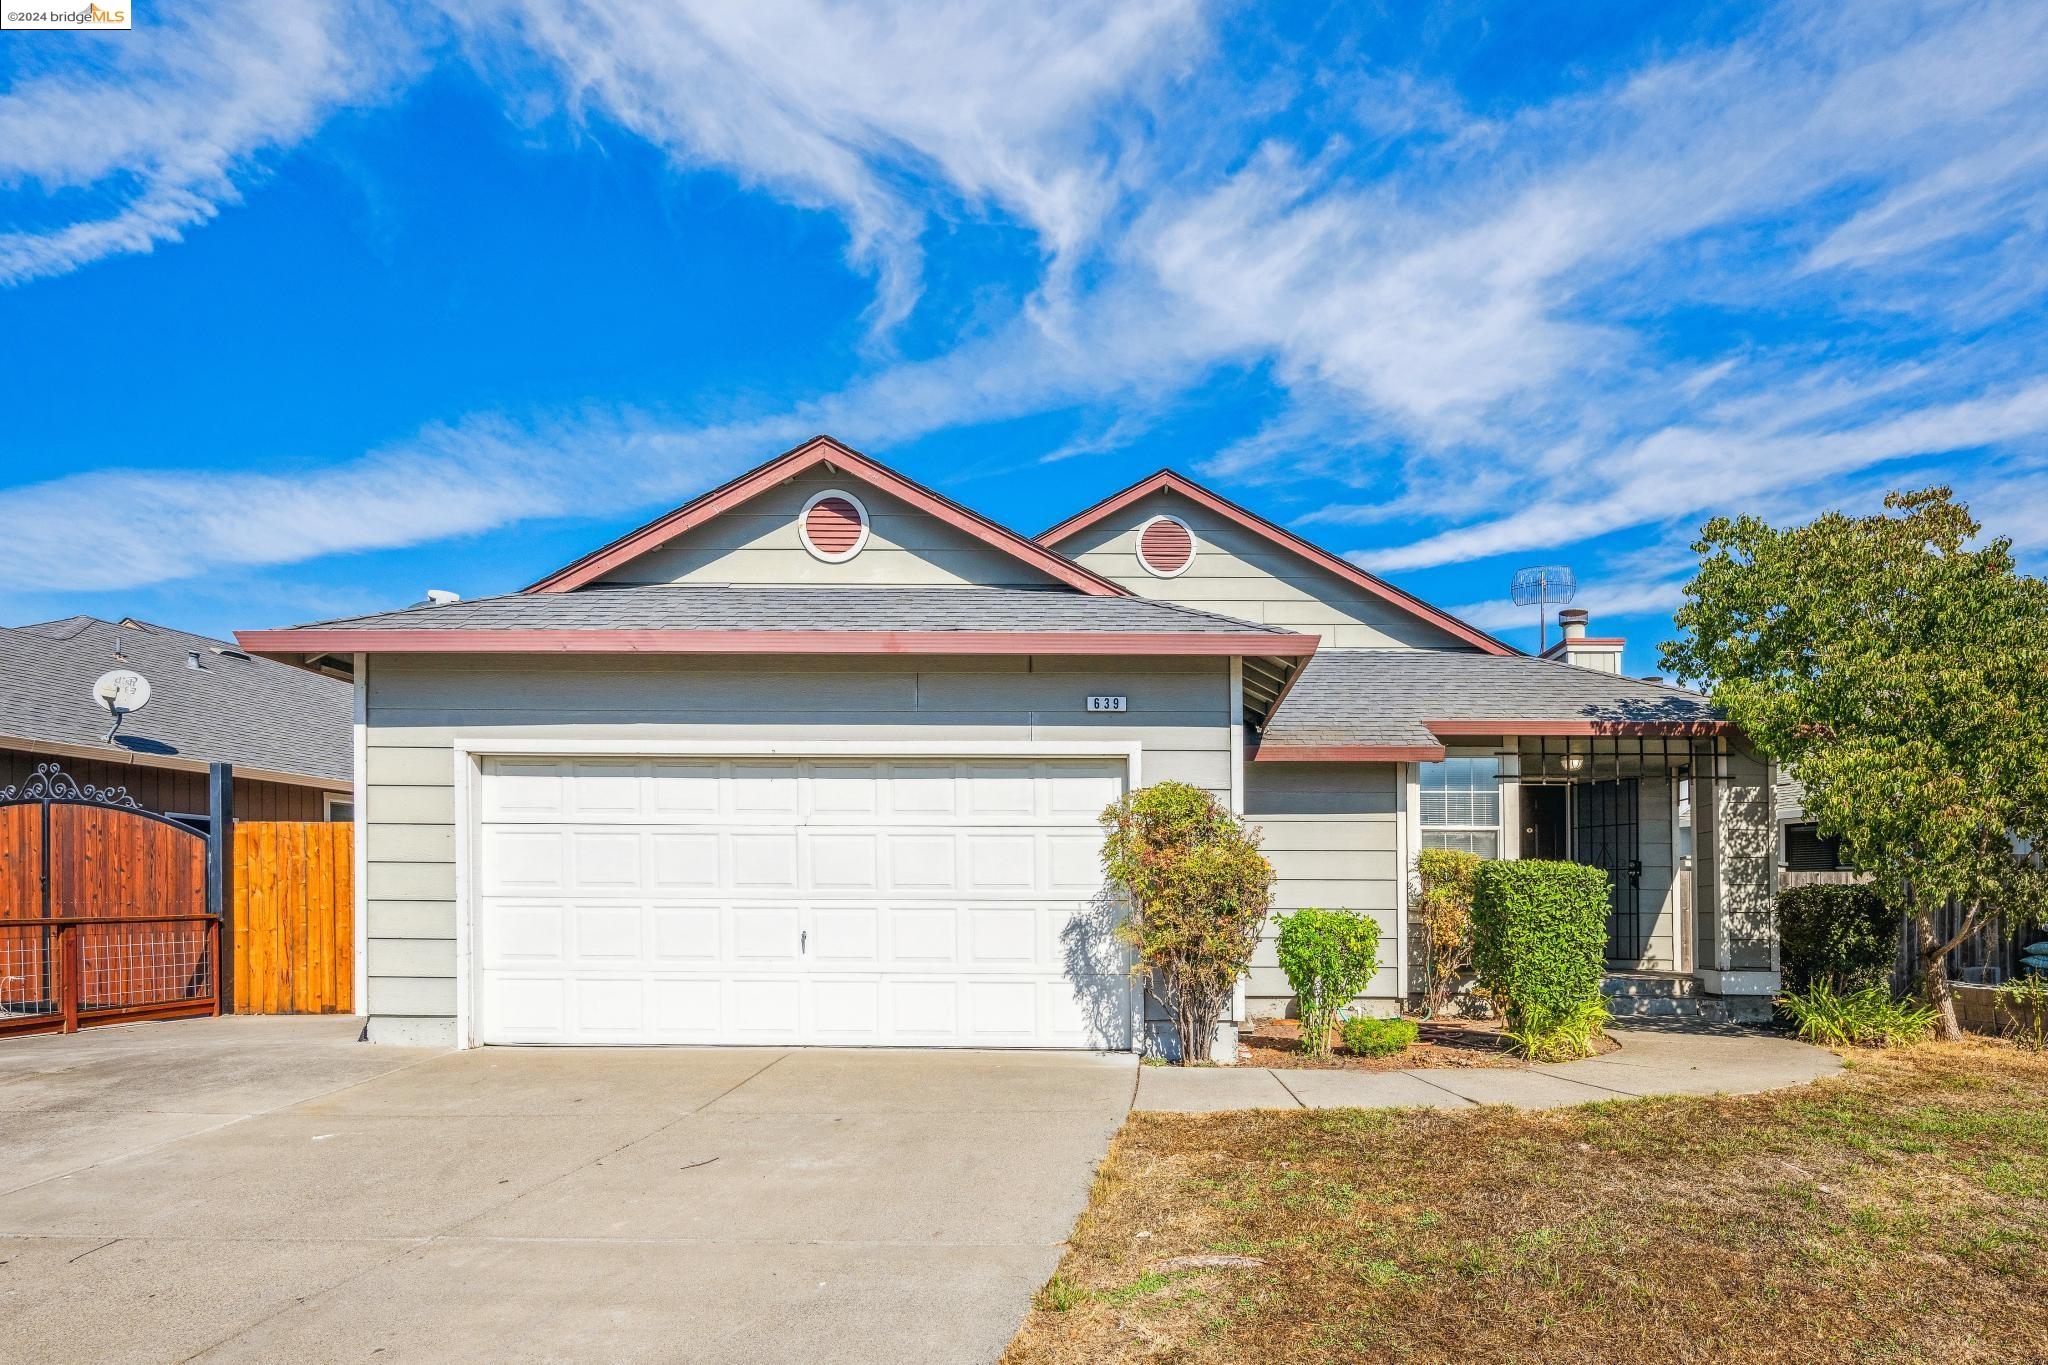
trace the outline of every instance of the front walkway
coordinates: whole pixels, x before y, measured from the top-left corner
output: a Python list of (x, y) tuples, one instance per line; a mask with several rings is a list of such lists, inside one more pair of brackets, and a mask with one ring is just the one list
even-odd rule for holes
[(1142, 1111), (1205, 1112), (1252, 1108), (1423, 1107), (1456, 1109), (1490, 1105), (1543, 1108), (1655, 1095), (1740, 1094), (1806, 1083), (1842, 1069), (1835, 1054), (1781, 1036), (1733, 1028), (1694, 1028), (1616, 1025), (1610, 1031), (1622, 1047), (1600, 1058), (1527, 1068), (1446, 1068), (1385, 1072), (1304, 1069), (1143, 1067), (1134, 1107)]

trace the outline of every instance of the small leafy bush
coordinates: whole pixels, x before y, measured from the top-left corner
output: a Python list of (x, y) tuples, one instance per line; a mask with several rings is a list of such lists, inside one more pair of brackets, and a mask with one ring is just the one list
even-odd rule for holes
[(1460, 976), (1470, 967), (1472, 947), (1471, 914), (1474, 875), (1483, 858), (1465, 850), (1426, 848), (1418, 852), (1416, 918), (1421, 930), (1425, 1012), (1433, 1017), (1446, 1008), (1456, 990)]
[(1859, 885), (1812, 885), (1787, 889), (1777, 896), (1777, 913), (1782, 947), (1781, 960), (1787, 991), (1797, 994), (1819, 983), (1844, 996), (1887, 983), (1895, 960), (1899, 918), (1870, 887)]
[(2048, 1051), (2048, 977), (2030, 974), (2012, 979), (2000, 987), (1997, 998), (2005, 1019), (2005, 1035), (2033, 1051)]
[(1342, 1021), (1341, 1032), (1343, 1047), (1351, 1054), (1364, 1057), (1382, 1057), (1396, 1055), (1414, 1044), (1419, 1034), (1418, 1026), (1413, 1020), (1398, 1018), (1355, 1017)]
[(1473, 962), (1478, 978), (1505, 1016), (1504, 1034), (1525, 1056), (1550, 1060), (1589, 1055), (1607, 1015), (1601, 989), (1609, 907), (1607, 874), (1601, 869), (1572, 863), (1522, 860), (1483, 862), (1474, 872)]
[(1348, 911), (1304, 907), (1287, 915), (1280, 927), (1276, 953), (1298, 1002), (1304, 1051), (1313, 1057), (1327, 1057), (1330, 1051), (1330, 1033), (1339, 1011), (1367, 987), (1376, 969), (1380, 930), (1376, 917)]
[(1215, 1030), (1251, 957), (1270, 907), (1273, 871), (1259, 852), (1259, 835), (1202, 789), (1182, 782), (1163, 782), (1128, 793), (1104, 810), (1099, 820), (1106, 832), (1101, 858), (1106, 877), (1129, 901), (1129, 915), (1117, 928), (1118, 937), (1135, 950), (1134, 974), (1147, 978), (1174, 1026), (1181, 1065), (1194, 1065), (1208, 1060)]
[(1798, 1036), (1809, 1043), (1830, 1046), (1890, 1047), (1921, 1041), (1932, 1035), (1938, 1020), (1934, 1009), (1911, 1002), (1895, 1001), (1887, 987), (1872, 986), (1844, 995), (1824, 983), (1816, 983), (1804, 992), (1788, 993), (1779, 998), (1779, 1005), (1792, 1021)]

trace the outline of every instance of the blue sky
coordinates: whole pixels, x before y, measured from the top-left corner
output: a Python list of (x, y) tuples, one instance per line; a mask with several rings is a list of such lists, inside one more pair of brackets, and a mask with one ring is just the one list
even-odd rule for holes
[(512, 589), (814, 431), (826, 431), (1029, 533), (1168, 464), (1520, 644), (1534, 644), (1533, 616), (1505, 602), (1515, 567), (1569, 563), (1598, 628), (1628, 634), (1630, 671), (1651, 670), (1701, 520), (1724, 510), (1788, 519), (1877, 504), (1885, 488), (1947, 480), (2037, 568), (2048, 543), (2048, 8), (2039, 4), (1235, 6), (1164, 0), (1085, 4), (462, 0), (439, 7), (139, 1), (134, 32), (0, 34), (0, 622), (123, 613), (216, 633), (406, 604), (432, 585), (475, 595)]

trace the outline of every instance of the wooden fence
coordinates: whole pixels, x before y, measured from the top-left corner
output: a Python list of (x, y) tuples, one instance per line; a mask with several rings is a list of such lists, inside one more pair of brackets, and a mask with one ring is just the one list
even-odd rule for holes
[(343, 822), (243, 821), (234, 825), (233, 1013), (347, 1013), (353, 1010), (354, 954), (354, 885), (353, 826)]

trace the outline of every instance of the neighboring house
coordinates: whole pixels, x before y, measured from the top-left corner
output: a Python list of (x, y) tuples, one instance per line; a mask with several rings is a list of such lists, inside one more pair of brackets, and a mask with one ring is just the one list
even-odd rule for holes
[[(511, 595), (240, 635), (250, 652), (352, 675), (363, 721), (364, 971), (372, 1039), (429, 1043), (802, 1043), (1124, 1048), (1139, 1041), (1144, 1006), (1107, 931), (1114, 910), (1100, 890), (1098, 813), (1121, 789), (1172, 778), (1205, 786), (1264, 829), (1282, 909), (1321, 904), (1378, 915), (1386, 947), (1369, 1003), (1390, 1010), (1408, 990), (1407, 871), (1419, 846), (1577, 858), (1617, 873), (1609, 952), (1615, 967), (1690, 973), (1705, 991), (1757, 1002), (1776, 989), (1770, 770), (1697, 695), (1519, 652), (1175, 474), (1160, 473), (1031, 540), (998, 525), (821, 436)], [(1267, 942), (1256, 957), (1238, 1017), (1284, 1010), (1288, 994)], [(1695, 815), (1691, 911), (1682, 908), (1677, 811)]]
[(1840, 837), (1821, 834), (1816, 822), (1809, 818), (1804, 806), (1805, 792), (1803, 784), (1791, 772), (1781, 769), (1774, 793), (1774, 813), (1777, 827), (1783, 876), (1788, 885), (1817, 880), (1841, 881), (1856, 880), (1853, 868), (1842, 858)]
[[(26, 782), (40, 764), (55, 762), (80, 783), (123, 788), (145, 809), (202, 823), (208, 816), (207, 773), (213, 761), (235, 765), (235, 814), (244, 819), (315, 821), (352, 818), (352, 691), (343, 681), (247, 654), (235, 645), (131, 619), (116, 622), (77, 616), (0, 631), (0, 791)], [(92, 695), (94, 680), (115, 668), (138, 671), (152, 686), (148, 705), (126, 717), (109, 740), (110, 716)]]

